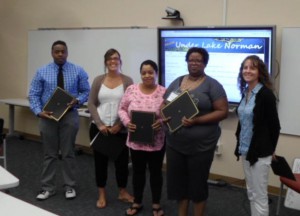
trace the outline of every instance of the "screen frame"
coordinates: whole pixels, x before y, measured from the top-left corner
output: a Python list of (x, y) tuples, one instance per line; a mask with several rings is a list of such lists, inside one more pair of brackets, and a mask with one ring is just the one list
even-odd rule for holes
[[(163, 34), (174, 31), (208, 31), (223, 31), (227, 33), (230, 31), (243, 31), (248, 32), (253, 34), (254, 31), (266, 31), (264, 30), (270, 31), (271, 37), (270, 35), (270, 40), (269, 45), (271, 46), (269, 50), (270, 50), (269, 56), (270, 63), (267, 65), (271, 79), (272, 80), (275, 73), (274, 71), (276, 67), (276, 25), (270, 25), (260, 26), (254, 25), (256, 26), (216, 26), (182, 27), (158, 27), (158, 49), (159, 71), (159, 84), (165, 86), (166, 81), (165, 78), (165, 66), (164, 51), (162, 42)], [(228, 100), (229, 104), (234, 105), (238, 105), (240, 101), (232, 101), (229, 97)], [(248, 36), (242, 36), (245, 37), (250, 37)], [(236, 83), (237, 88), (238, 90), (238, 86)], [(237, 84), (237, 77), (236, 82)], [(208, 64), (209, 66), (209, 61)]]

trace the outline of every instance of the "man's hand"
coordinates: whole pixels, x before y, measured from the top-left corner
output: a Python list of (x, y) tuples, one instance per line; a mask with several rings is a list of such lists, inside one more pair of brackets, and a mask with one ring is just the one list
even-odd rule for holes
[(70, 108), (76, 106), (79, 102), (75, 97), (71, 102), (67, 104)]
[(41, 118), (49, 119), (53, 119), (52, 116), (53, 112), (47, 111), (43, 111), (41, 112), (37, 115)]

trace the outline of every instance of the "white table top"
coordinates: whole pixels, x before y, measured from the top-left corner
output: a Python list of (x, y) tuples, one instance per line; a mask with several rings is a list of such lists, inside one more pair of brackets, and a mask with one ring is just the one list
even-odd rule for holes
[[(18, 106), (29, 107), (29, 103), (28, 99), (22, 98), (11, 98), (7, 99), (0, 99), (0, 103), (5, 103), (3, 104)], [(78, 113), (80, 117), (84, 117), (89, 118), (90, 116), (90, 114), (84, 111), (88, 110), (86, 109), (78, 109)]]
[(4, 103), (10, 105), (15, 105), (20, 106), (29, 107), (29, 103), (28, 99), (22, 98), (10, 98), (8, 99), (0, 99), (0, 103)]
[(57, 216), (57, 215), (47, 211), (43, 209), (21, 200), (11, 196), (2, 192), (0, 192), (0, 213), (1, 215), (18, 216), (24, 215), (37, 216)]
[(88, 117), (90, 117), (90, 113), (86, 111), (89, 109), (86, 108), (84, 109), (78, 109), (78, 112), (79, 116), (84, 117), (90, 118)]
[(17, 178), (1, 166), (0, 167), (0, 189), (6, 189), (15, 187), (19, 185), (19, 179)]

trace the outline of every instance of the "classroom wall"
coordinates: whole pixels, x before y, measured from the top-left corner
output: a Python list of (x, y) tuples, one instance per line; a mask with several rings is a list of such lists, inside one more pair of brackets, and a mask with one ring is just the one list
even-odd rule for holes
[[(186, 26), (209, 26), (232, 25), (277, 25), (277, 48), (276, 53), (278, 62), (280, 67), (281, 35), (283, 27), (298, 27), (300, 23), (300, 17), (298, 11), (300, 0), (290, 0), (284, 4), (282, 0), (191, 0), (154, 0), (150, 1), (134, 0), (121, 1), (103, 0), (88, 0), (84, 1), (78, 0), (0, 0), (0, 69), (1, 73), (0, 84), (0, 98), (25, 98), (27, 90), (27, 63), (28, 43), (27, 32), (31, 29), (43, 28), (118, 27), (141, 26), (152, 27), (181, 25), (181, 22), (160, 19), (166, 15), (165, 8), (170, 6), (180, 11)], [(221, 123), (222, 127), (222, 136), (220, 141), (224, 147), (221, 156), (216, 156), (212, 168), (212, 173), (240, 179), (244, 178), (240, 162), (237, 162), (233, 155), (235, 140), (234, 134), (237, 122), (235, 114), (231, 113), (227, 119)], [(278, 155), (284, 155), (291, 164), (295, 157), (300, 157), (300, 136), (280, 135), (277, 151)], [(17, 107), (15, 127), (17, 131), (38, 135), (37, 118), (26, 108)], [(81, 128), (76, 143), (83, 145), (88, 145), (88, 119), (81, 118)], [(0, 104), (0, 117), (5, 118), (5, 127), (8, 128), (8, 106)], [(278, 187), (279, 183), (278, 178), (271, 173), (270, 178), (270, 185)], [(279, 77), (274, 82), (279, 90)], [(99, 61), (103, 61), (103, 56), (99, 56)], [(49, 62), (51, 60), (49, 43)], [(281, 76), (284, 76), (284, 71), (281, 71)]]

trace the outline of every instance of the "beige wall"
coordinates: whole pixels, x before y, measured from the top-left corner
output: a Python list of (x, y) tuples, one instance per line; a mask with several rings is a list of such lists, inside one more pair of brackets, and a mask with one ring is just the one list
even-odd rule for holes
[[(151, 27), (181, 25), (178, 23), (160, 18), (166, 15), (165, 8), (170, 6), (180, 11), (186, 26), (237, 25), (277, 25), (277, 58), (280, 63), (281, 35), (282, 27), (298, 27), (300, 23), (300, 17), (298, 11), (300, 4), (299, 0), (222, 0), (153, 0), (149, 1), (143, 0), (53, 0), (0, 0), (0, 69), (1, 73), (0, 84), (0, 98), (25, 98), (27, 90), (27, 31), (32, 29), (52, 27), (56, 28), (75, 27), (113, 27), (146, 26)], [(233, 153), (235, 142), (234, 134), (237, 121), (235, 115), (231, 113), (228, 119), (222, 122), (222, 133), (221, 142), (223, 146), (223, 153), (215, 158), (212, 169), (212, 173), (242, 179), (243, 175), (240, 162), (236, 162)], [(296, 136), (280, 135), (277, 153), (285, 156), (291, 164), (294, 157), (300, 157), (300, 138)], [(16, 107), (16, 130), (31, 134), (38, 135), (37, 120), (28, 109)], [(82, 118), (80, 131), (76, 142), (83, 145), (88, 145), (88, 132), (87, 127), (90, 121)], [(0, 105), (0, 116), (5, 119), (5, 127), (8, 128), (8, 106)], [(278, 178), (271, 173), (270, 185), (279, 186)], [(98, 61), (103, 61), (101, 56)], [(49, 49), (49, 61), (51, 60)]]

